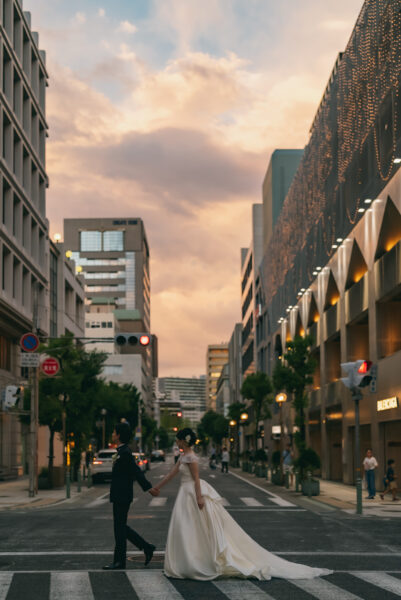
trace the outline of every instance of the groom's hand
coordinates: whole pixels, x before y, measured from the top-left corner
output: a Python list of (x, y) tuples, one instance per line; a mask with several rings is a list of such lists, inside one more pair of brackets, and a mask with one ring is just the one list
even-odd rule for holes
[(148, 490), (151, 495), (155, 497), (156, 497), (160, 494), (160, 490), (155, 488), (150, 488), (152, 489)]

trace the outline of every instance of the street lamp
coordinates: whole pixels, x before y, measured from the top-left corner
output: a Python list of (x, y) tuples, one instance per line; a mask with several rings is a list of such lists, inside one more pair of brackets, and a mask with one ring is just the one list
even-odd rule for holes
[[(239, 462), (239, 442), (238, 429), (237, 427), (236, 444), (236, 461), (235, 466), (237, 466), (238, 468)], [(233, 457), (231, 449), (231, 444), (235, 443), (235, 439), (230, 430), (230, 448), (231, 460), (234, 460)], [(237, 421), (233, 419), (231, 419), (229, 423), (230, 428), (235, 428), (237, 425)]]
[(283, 404), (287, 401), (287, 394), (284, 392), (279, 392), (275, 398), (276, 402), (279, 406), (280, 431), (280, 467), (281, 481), (283, 477), (283, 453), (284, 449), (283, 444), (284, 444), (283, 425), (282, 408)]

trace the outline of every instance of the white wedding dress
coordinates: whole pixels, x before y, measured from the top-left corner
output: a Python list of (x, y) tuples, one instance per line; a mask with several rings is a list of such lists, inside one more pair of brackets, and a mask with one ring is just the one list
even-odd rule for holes
[(181, 483), (170, 521), (166, 546), (164, 570), (166, 576), (179, 579), (211, 580), (222, 577), (256, 578), (260, 580), (268, 580), (274, 577), (289, 579), (309, 579), (333, 573), (326, 569), (315, 568), (287, 561), (269, 552), (258, 544), (243, 530), (223, 507), (222, 500), (217, 491), (204, 480), (200, 480), (201, 491), (206, 503), (201, 511), (198, 507), (196, 499), (194, 481), (187, 463), (199, 460), (194, 453), (181, 455), (179, 468), (181, 479)]

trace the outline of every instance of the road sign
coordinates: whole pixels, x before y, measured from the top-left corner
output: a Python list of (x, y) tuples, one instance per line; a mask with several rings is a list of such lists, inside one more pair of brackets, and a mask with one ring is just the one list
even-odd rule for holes
[(39, 345), (39, 338), (33, 333), (27, 333), (22, 336), (20, 340), (20, 344), (22, 348), (25, 352), (35, 352), (37, 349)]
[(20, 354), (21, 360), (21, 364), (20, 362), (21, 367), (39, 367), (40, 363), (40, 354), (36, 353), (22, 353)]
[(60, 364), (57, 358), (49, 357), (42, 362), (40, 366), (41, 370), (45, 375), (49, 376), (53, 376), (57, 374), (60, 369)]

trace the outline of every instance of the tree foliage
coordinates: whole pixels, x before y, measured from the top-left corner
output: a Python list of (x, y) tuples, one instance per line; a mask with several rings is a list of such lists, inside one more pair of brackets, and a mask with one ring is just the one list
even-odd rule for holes
[(267, 374), (262, 372), (257, 372), (247, 376), (242, 385), (241, 390), (241, 395), (246, 399), (251, 401), (251, 406), (253, 410), (255, 422), (255, 430), (254, 437), (255, 451), (257, 448), (258, 426), (260, 420), (271, 418), (269, 407), (273, 400), (271, 395), (273, 390), (271, 381)]
[(223, 439), (228, 436), (229, 421), (223, 415), (212, 410), (208, 410), (203, 416), (201, 420), (200, 429), (198, 426), (198, 435), (200, 430), (203, 435), (209, 436), (215, 443), (220, 445)]
[(299, 451), (302, 452), (305, 448), (305, 409), (307, 405), (307, 398), (306, 389), (313, 381), (313, 376), (316, 366), (316, 361), (311, 357), (310, 348), (313, 343), (313, 337), (309, 335), (304, 337), (299, 336), (295, 336), (294, 340), (287, 342), (287, 351), (284, 355), (284, 364), (278, 363), (275, 368), (273, 375), (274, 388), (278, 391), (285, 389), (288, 393), (293, 395), (293, 404), (295, 409), (296, 415), (295, 423), (299, 429), (295, 436), (295, 441)]

